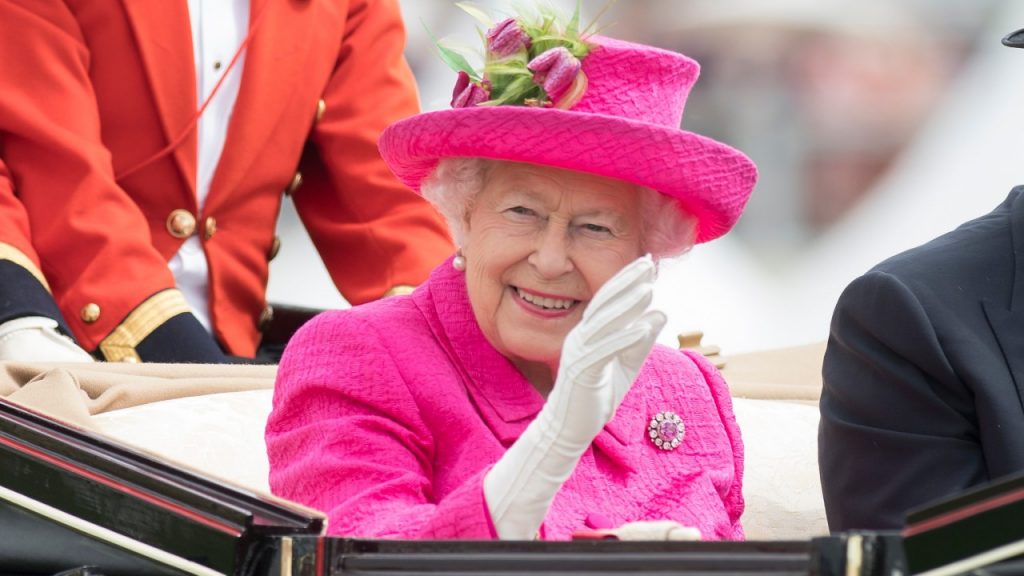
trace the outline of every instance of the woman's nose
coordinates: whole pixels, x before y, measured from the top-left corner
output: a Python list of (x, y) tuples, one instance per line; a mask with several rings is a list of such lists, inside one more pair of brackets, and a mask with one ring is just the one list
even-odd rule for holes
[(569, 239), (565, 230), (555, 226), (548, 226), (539, 236), (536, 246), (528, 260), (531, 265), (535, 267), (544, 278), (554, 278), (567, 273), (573, 269), (573, 265), (569, 251)]

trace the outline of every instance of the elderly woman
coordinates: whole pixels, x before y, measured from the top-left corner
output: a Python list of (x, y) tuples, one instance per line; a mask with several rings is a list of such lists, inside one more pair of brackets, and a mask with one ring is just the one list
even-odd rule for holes
[(459, 251), (412, 294), (319, 316), (293, 338), (280, 365), (273, 407), (266, 434), (274, 493), (327, 512), (330, 533), (347, 536), (414, 539), (566, 539), (592, 529), (646, 526), (663, 538), (679, 526), (697, 530), (704, 539), (741, 539), (743, 447), (726, 387), (719, 373), (702, 356), (654, 345), (665, 315), (649, 308), (657, 261), (725, 233), (740, 215), (757, 175), (747, 157), (725, 145), (679, 129), (683, 106), (699, 66), (686, 56), (634, 44), (508, 19), (488, 32), (488, 67), (482, 76), (461, 72), (451, 110), (422, 114), (391, 126), (381, 137), (381, 152), (394, 173), (446, 215)]

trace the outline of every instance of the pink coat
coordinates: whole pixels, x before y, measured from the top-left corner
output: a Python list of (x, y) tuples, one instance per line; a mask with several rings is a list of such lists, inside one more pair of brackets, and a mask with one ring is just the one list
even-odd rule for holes
[[(343, 311), (323, 314), (305, 326), (292, 340), (279, 367), (273, 406), (266, 430), (272, 492), (328, 513), (330, 534), (372, 538), (425, 539), (488, 539), (496, 537), (482, 492), (482, 478), (540, 410), (545, 401), (526, 379), (487, 342), (472, 315), (463, 275), (445, 263), (411, 296), (395, 297)], [(632, 521), (670, 519), (699, 529), (705, 539), (741, 539), (743, 447), (727, 389), (719, 373), (701, 356), (657, 346), (615, 416), (595, 440), (555, 498), (540, 532), (545, 539), (569, 539), (574, 531), (591, 527), (609, 527)], [(648, 423), (654, 414), (667, 410), (679, 413), (686, 427), (684, 442), (672, 452), (656, 448), (648, 437)]]

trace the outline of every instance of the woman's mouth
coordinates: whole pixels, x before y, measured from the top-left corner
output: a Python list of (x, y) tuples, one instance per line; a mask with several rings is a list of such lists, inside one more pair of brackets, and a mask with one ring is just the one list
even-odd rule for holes
[(557, 311), (560, 310), (567, 310), (579, 303), (579, 300), (549, 297), (531, 293), (525, 291), (515, 286), (515, 290), (520, 299), (532, 305), (545, 310)]

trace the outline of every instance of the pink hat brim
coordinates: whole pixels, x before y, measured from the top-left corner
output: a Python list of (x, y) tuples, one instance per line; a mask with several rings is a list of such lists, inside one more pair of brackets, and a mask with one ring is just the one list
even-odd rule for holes
[(757, 172), (753, 162), (742, 153), (724, 144), (694, 133), (619, 117), (554, 109), (517, 106), (479, 106), (424, 113), (395, 123), (382, 132), (379, 147), (383, 158), (397, 177), (405, 184), (418, 192), (422, 182), (436, 167), (440, 159), (451, 157), (476, 157), (538, 164), (584, 172), (626, 181), (653, 189), (677, 199), (698, 220), (697, 243), (706, 242), (726, 233), (737, 221), (756, 182)]

